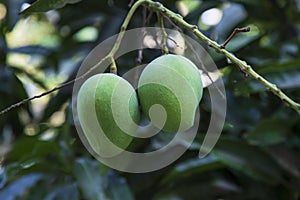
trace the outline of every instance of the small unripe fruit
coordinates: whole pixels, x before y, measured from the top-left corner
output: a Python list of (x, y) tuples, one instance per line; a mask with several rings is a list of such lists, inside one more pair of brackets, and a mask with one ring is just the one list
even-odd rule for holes
[(138, 125), (140, 114), (139, 112), (137, 96), (133, 87), (124, 79), (116, 75), (109, 73), (95, 75), (86, 80), (81, 87), (78, 93), (77, 102), (77, 108), (79, 121), (85, 136), (92, 150), (102, 157), (110, 157), (122, 152), (131, 142), (133, 138), (132, 136), (136, 131)]
[(151, 121), (153, 125), (165, 131), (172, 132), (184, 131), (192, 127), (194, 123), (195, 112), (202, 97), (203, 88), (200, 74), (198, 68), (188, 59), (182, 56), (169, 54), (158, 57), (148, 64), (141, 74), (138, 85), (138, 93), (143, 112)]

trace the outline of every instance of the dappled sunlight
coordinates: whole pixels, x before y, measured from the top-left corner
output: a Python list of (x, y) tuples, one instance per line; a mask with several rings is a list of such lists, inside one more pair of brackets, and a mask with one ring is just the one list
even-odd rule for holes
[(0, 3), (0, 21), (6, 17), (7, 11), (6, 6), (4, 4)]
[(209, 26), (213, 26), (216, 25), (221, 21), (222, 17), (222, 12), (221, 10), (216, 8), (212, 8), (212, 9), (207, 10), (201, 15), (201, 19), (202, 23)]

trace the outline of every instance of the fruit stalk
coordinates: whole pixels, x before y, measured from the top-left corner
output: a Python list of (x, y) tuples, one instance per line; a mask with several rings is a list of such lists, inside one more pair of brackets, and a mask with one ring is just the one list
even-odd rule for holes
[(161, 26), (162, 42), (163, 48), (162, 50), (163, 54), (168, 54), (169, 52), (167, 45), (167, 38), (168, 36), (165, 30), (164, 25), (163, 16), (159, 13), (157, 13), (157, 17), (159, 22), (160, 28)]

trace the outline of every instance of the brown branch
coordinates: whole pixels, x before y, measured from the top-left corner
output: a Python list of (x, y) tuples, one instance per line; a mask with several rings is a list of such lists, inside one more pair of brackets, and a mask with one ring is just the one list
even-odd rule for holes
[(220, 48), (224, 49), (226, 46), (230, 41), (237, 33), (244, 32), (248, 32), (250, 31), (250, 27), (245, 27), (241, 28), (235, 28), (234, 30), (224, 43), (220, 45)]
[(135, 0), (131, 0), (129, 4), (128, 3), (128, 7), (132, 7), (133, 4)]

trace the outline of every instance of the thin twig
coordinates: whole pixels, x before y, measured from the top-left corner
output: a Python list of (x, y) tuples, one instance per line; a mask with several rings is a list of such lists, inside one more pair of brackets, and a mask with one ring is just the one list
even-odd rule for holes
[(168, 54), (169, 52), (167, 44), (167, 39), (168, 35), (167, 34), (164, 26), (163, 15), (162, 15), (158, 12), (157, 11), (157, 16), (159, 23), (161, 31), (162, 37), (162, 50), (163, 54)]
[(53, 88), (53, 89), (50, 90), (35, 96), (25, 99), (6, 108), (1, 111), (0, 114), (1, 115), (7, 112), (28, 102), (35, 99), (40, 98), (53, 92), (69, 85), (73, 84), (76, 80), (74, 79), (61, 85)]
[(245, 27), (241, 28), (235, 28), (233, 32), (231, 34), (226, 40), (223, 44), (220, 45), (220, 48), (223, 49), (226, 47), (226, 46), (237, 33), (244, 32), (248, 32), (250, 31), (250, 27)]
[(128, 3), (128, 7), (132, 7), (133, 4), (135, 0), (131, 0), (129, 4)]
[(143, 26), (142, 31), (143, 36), (140, 43), (140, 47), (138, 51), (138, 56), (136, 60), (137, 64), (141, 64), (143, 59), (143, 40), (146, 34), (145, 25), (146, 27), (147, 19), (147, 8), (145, 7), (143, 7), (143, 11), (142, 13), (143, 19), (142, 28)]
[(11, 110), (24, 104), (35, 99), (37, 99), (49, 94), (62, 88), (68, 86), (81, 79), (82, 79), (92, 72), (92, 71), (100, 66), (105, 60), (109, 58), (109, 56), (107, 56), (102, 59), (95, 65), (92, 67), (86, 72), (80, 76), (72, 80), (62, 84), (59, 86), (52, 88), (52, 89), (35, 96), (24, 99), (21, 101), (10, 106), (6, 108), (1, 111), (0, 110), (0, 115), (1, 115), (10, 111)]
[[(145, 21), (145, 24), (149, 24), (152, 17), (153, 13), (152, 11), (149, 11), (149, 13)], [(146, 6), (145, 8), (147, 8)]]

